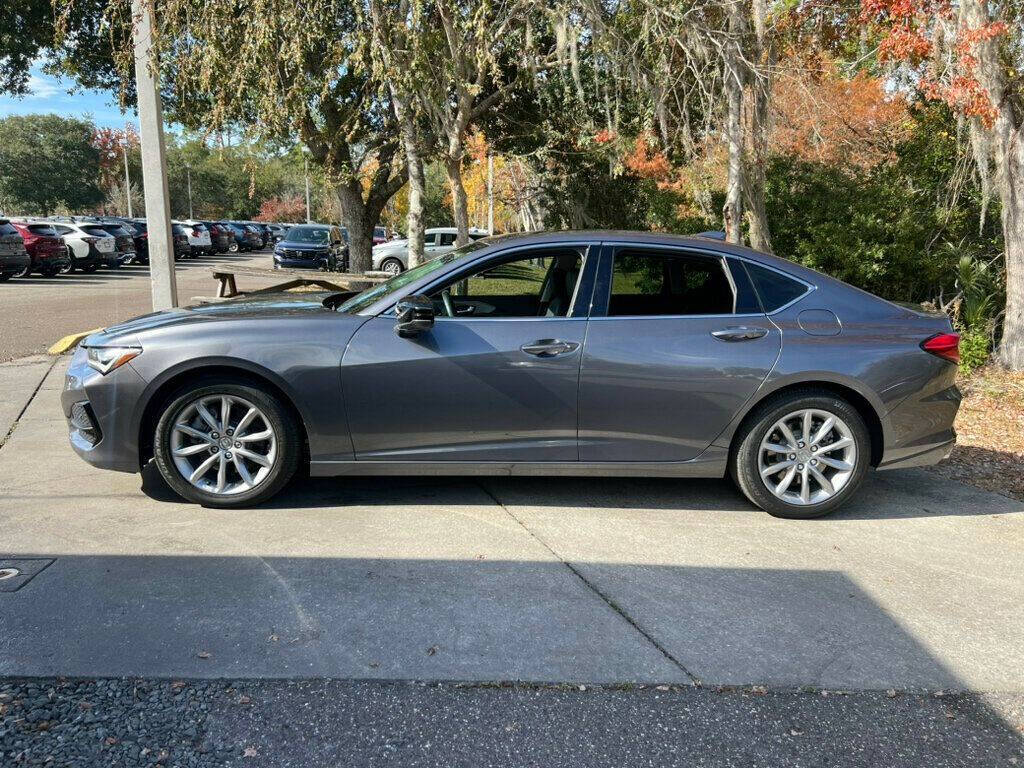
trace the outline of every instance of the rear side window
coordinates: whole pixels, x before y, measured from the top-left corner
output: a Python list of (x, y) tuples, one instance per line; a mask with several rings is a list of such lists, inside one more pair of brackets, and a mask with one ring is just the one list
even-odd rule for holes
[(773, 270), (746, 261), (746, 267), (757, 292), (759, 296), (765, 312), (772, 312), (790, 303), (803, 295), (808, 291), (808, 287), (803, 283)]
[(450, 246), (455, 244), (456, 238), (456, 234), (450, 233), (440, 233), (439, 238), (439, 246)]
[(735, 294), (720, 259), (688, 254), (677, 254), (645, 250), (622, 250), (615, 253), (608, 310), (608, 316), (652, 316), (733, 314), (735, 310)]
[(6, 221), (0, 223), (0, 236), (6, 236), (13, 235), (17, 234), (17, 231), (13, 225)]
[(80, 228), (88, 234), (93, 236), (102, 237), (111, 237), (110, 233), (106, 230), (100, 227), (92, 226), (84, 226)]
[(56, 237), (57, 233), (51, 225), (33, 224), (26, 227), (32, 233), (43, 236)]

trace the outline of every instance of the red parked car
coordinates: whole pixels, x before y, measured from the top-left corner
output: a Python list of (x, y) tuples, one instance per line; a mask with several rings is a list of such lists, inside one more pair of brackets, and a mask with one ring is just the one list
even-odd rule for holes
[(50, 224), (12, 221), (11, 224), (19, 231), (26, 249), (31, 259), (31, 264), (15, 276), (25, 277), (36, 271), (46, 277), (52, 277), (63, 271), (70, 271), (71, 259), (64, 242)]

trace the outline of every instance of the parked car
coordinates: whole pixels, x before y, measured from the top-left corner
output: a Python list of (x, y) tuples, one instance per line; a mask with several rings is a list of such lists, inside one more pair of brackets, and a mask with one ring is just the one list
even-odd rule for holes
[(185, 227), (177, 223), (172, 223), (171, 230), (174, 249), (174, 259), (178, 260), (191, 257), (191, 248), (189, 235)]
[(270, 232), (271, 238), (270, 242), (274, 244), (282, 240), (290, 227), (278, 224), (269, 224), (268, 228)]
[(116, 248), (116, 239), (100, 226), (86, 223), (53, 222), (51, 226), (63, 241), (71, 257), (73, 268), (83, 272), (95, 272), (101, 265), (120, 266), (120, 258)]
[(208, 221), (203, 222), (210, 234), (211, 242), (211, 248), (213, 253), (222, 253), (228, 251), (233, 236), (226, 226), (216, 222)]
[(347, 245), (339, 227), (327, 225), (310, 224), (291, 227), (285, 239), (274, 245), (273, 262), (275, 268), (304, 268), (331, 271), (343, 270), (346, 265)]
[(261, 243), (260, 248), (266, 248), (271, 241), (271, 235), (268, 225), (262, 222), (257, 222), (246, 222), (247, 226), (252, 228), (259, 234)]
[(265, 246), (265, 238), (263, 233), (259, 226), (253, 224), (245, 223), (242, 226), (250, 235), (251, 250), (262, 250)]
[(6, 218), (0, 218), (0, 282), (4, 282), (16, 275), (24, 274), (26, 269), (30, 267), (32, 262), (18, 229)]
[(234, 238), (233, 242), (229, 243), (229, 252), (234, 253), (250, 251), (260, 248), (260, 239), (257, 233), (241, 224), (233, 222), (223, 222), (230, 230)]
[(174, 222), (181, 225), (188, 237), (192, 257), (197, 257), (201, 255), (207, 255), (213, 252), (212, 242), (210, 233), (203, 222), (195, 220), (187, 220), (180, 222)]
[(45, 277), (53, 277), (62, 271), (66, 271), (72, 263), (67, 249), (51, 224), (47, 222), (10, 221), (20, 235), (30, 258), (30, 265), (24, 268), (22, 272), (14, 274), (18, 277), (24, 277), (37, 272)]
[(136, 250), (135, 262), (142, 264), (149, 264), (149, 249), (148, 226), (146, 219), (132, 219), (130, 221), (134, 229), (134, 239)]
[[(384, 242), (372, 248), (372, 269), (393, 274), (398, 274), (408, 269), (408, 239), (398, 239)], [(457, 234), (457, 228), (446, 227), (426, 229), (424, 240), (424, 253), (427, 260), (453, 250)], [(471, 240), (478, 240), (488, 235), (485, 231), (473, 229), (469, 233)]]
[(115, 238), (116, 250), (120, 257), (119, 261), (112, 261), (106, 265), (111, 268), (117, 268), (124, 264), (131, 263), (136, 257), (134, 230), (128, 229), (118, 222), (101, 221), (93, 226), (101, 228)]
[(441, 256), (358, 294), (276, 294), (157, 312), (89, 336), (72, 360), (61, 399), (74, 450), (95, 466), (135, 472), (152, 458), (168, 485), (184, 498), (213, 507), (251, 506), (276, 494), (307, 459), (311, 475), (454, 474), (731, 477), (752, 503), (779, 517), (810, 518), (828, 513), (852, 498), (870, 471), (933, 464), (951, 452), (960, 397), (956, 382), (959, 340), (947, 315), (900, 307), (795, 263), (708, 238), (638, 233), (569, 231), (487, 239)]
[(377, 245), (388, 242), (392, 239), (390, 236), (386, 227), (380, 226), (375, 226), (372, 239), (373, 245)]

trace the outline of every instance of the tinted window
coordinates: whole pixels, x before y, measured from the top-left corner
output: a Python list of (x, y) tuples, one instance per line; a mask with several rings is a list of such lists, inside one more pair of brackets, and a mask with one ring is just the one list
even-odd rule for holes
[(720, 260), (716, 258), (659, 252), (622, 250), (615, 254), (608, 312), (608, 316), (644, 316), (733, 314), (735, 305), (734, 293)]
[(457, 235), (452, 233), (439, 233), (439, 246), (450, 246), (454, 244), (456, 240)]
[(89, 235), (100, 237), (111, 237), (110, 233), (106, 230), (98, 226), (82, 226), (81, 229)]
[(431, 246), (436, 244), (436, 233), (425, 233), (424, 238), (424, 246)]
[(31, 232), (38, 235), (53, 237), (58, 235), (52, 226), (48, 224), (32, 224), (27, 226), (27, 229)]
[(577, 250), (566, 250), (531, 252), (530, 256), (488, 266), (469, 276), (460, 279), (431, 295), (438, 315), (448, 315), (443, 292), (448, 291), (457, 317), (564, 317), (568, 315), (584, 259)]
[(808, 289), (806, 285), (780, 273), (746, 261), (746, 267), (757, 291), (765, 312), (772, 312), (789, 303), (806, 293)]
[(9, 222), (3, 221), (5, 222), (0, 222), (0, 235), (12, 235), (17, 234), (17, 230)]

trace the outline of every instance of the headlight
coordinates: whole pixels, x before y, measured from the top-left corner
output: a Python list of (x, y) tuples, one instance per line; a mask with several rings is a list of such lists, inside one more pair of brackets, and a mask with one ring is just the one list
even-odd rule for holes
[(88, 347), (87, 352), (87, 359), (88, 365), (102, 374), (106, 374), (135, 358), (142, 352), (141, 347), (133, 346), (111, 346), (109, 347)]

